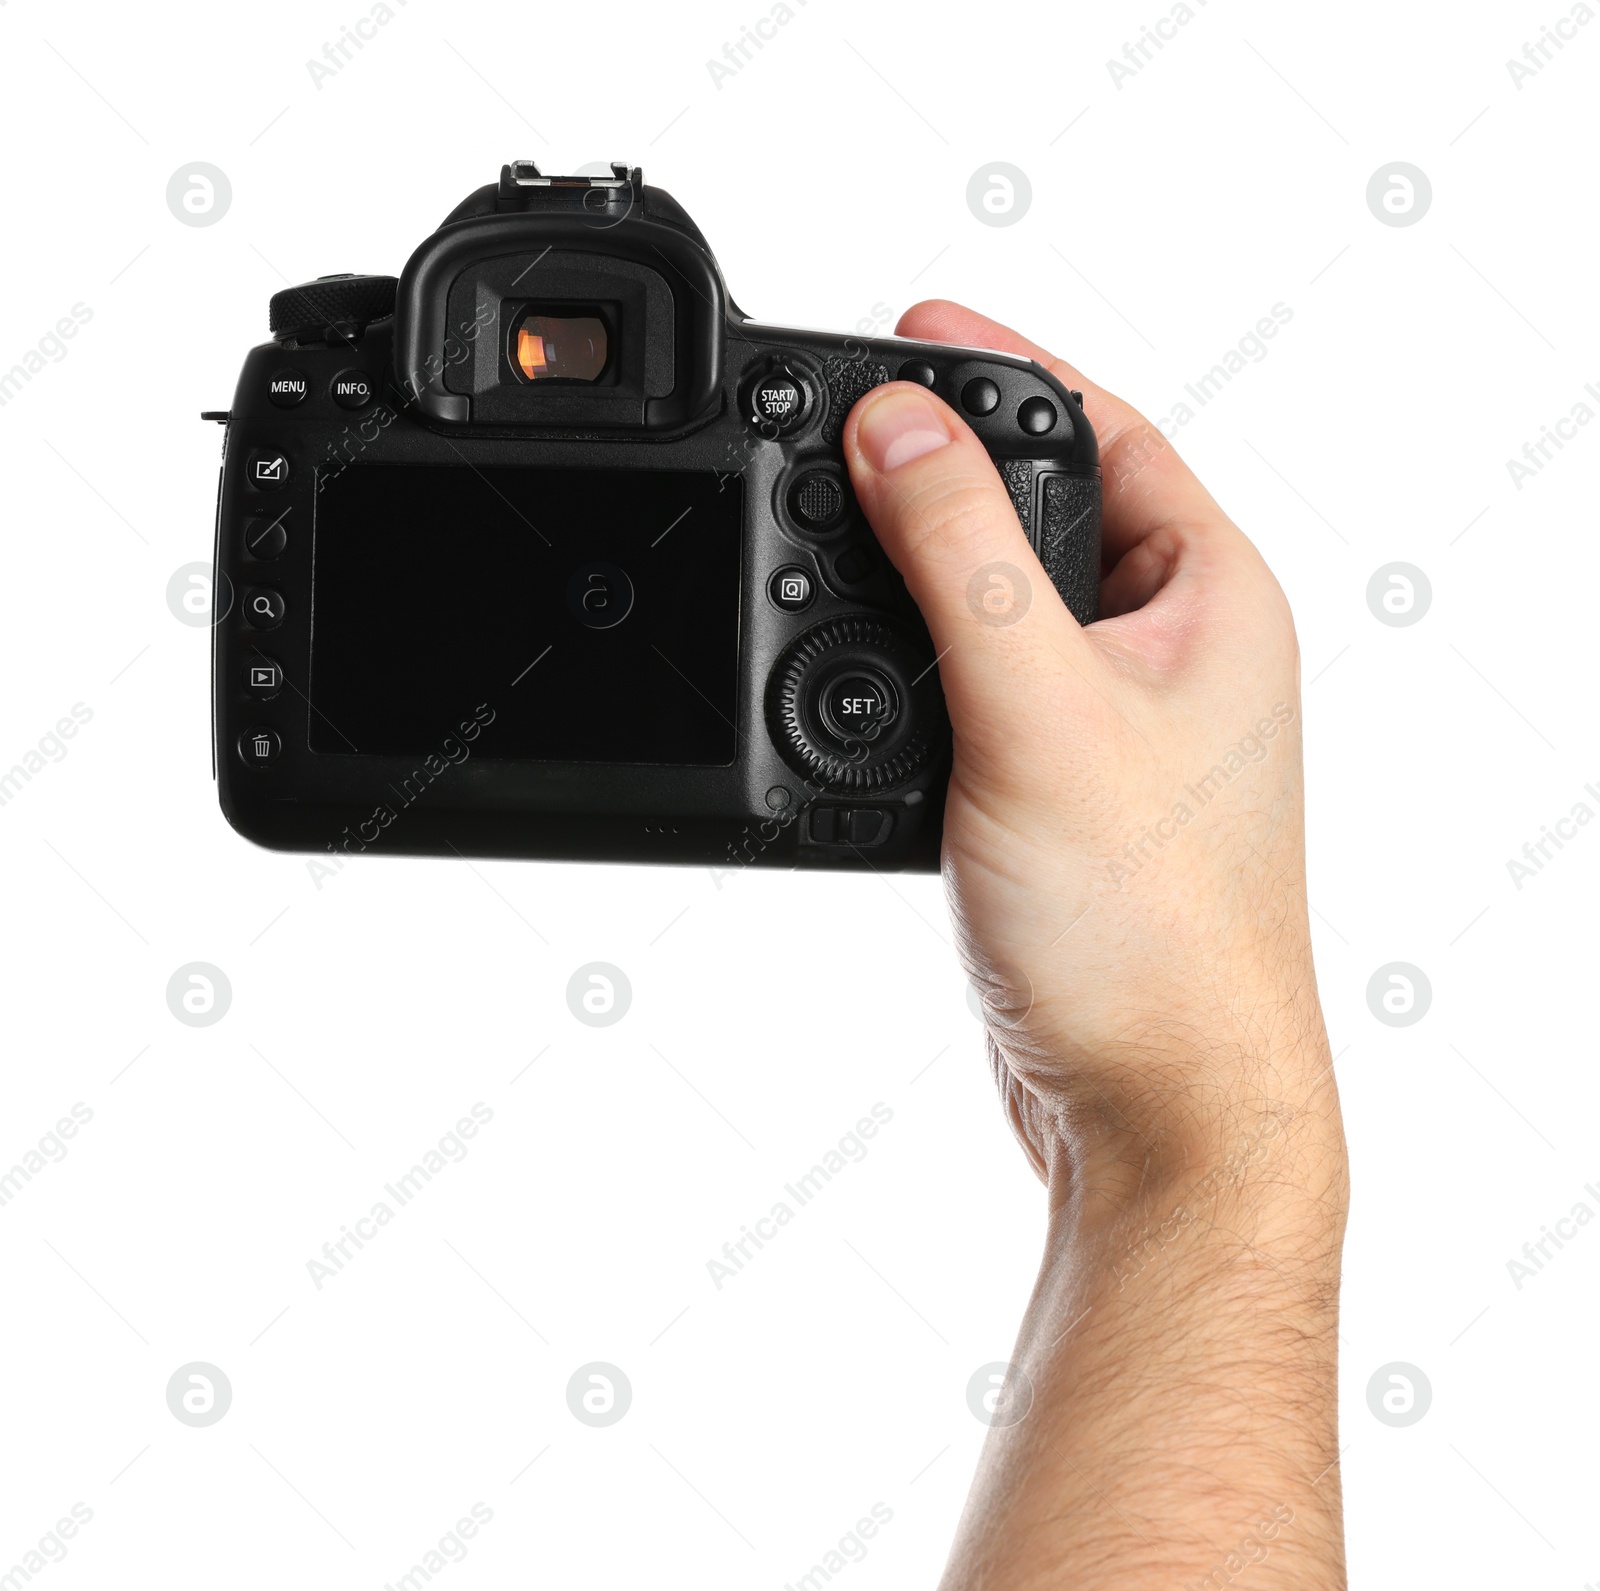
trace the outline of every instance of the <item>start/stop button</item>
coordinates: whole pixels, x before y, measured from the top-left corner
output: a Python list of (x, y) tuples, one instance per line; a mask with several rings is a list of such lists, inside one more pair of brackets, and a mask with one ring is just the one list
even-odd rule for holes
[(749, 391), (748, 412), (750, 423), (761, 433), (768, 436), (789, 432), (796, 428), (805, 417), (810, 398), (805, 383), (787, 367), (779, 367), (759, 377)]

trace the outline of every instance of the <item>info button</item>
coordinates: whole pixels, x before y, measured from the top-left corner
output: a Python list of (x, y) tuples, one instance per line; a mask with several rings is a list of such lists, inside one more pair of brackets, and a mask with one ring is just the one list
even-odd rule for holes
[(331, 394), (335, 403), (340, 407), (349, 410), (359, 410), (370, 404), (375, 396), (375, 386), (370, 376), (358, 370), (351, 369), (342, 372), (334, 378), (331, 387)]

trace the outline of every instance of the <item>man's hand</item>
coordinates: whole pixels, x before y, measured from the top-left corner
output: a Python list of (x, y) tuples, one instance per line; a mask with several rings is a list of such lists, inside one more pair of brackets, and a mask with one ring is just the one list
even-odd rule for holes
[(963, 960), (987, 1007), (991, 1058), (1013, 1128), (1050, 1192), (1051, 1244), (1015, 1359), (1033, 1411), (993, 1432), (947, 1576), (947, 1588), (1180, 1586), (1271, 1558), (1261, 1585), (1328, 1587), (1343, 1584), (1335, 1414), (1336, 1281), (1346, 1199), (1344, 1147), (1312, 964), (1305, 893), (1298, 656), (1290, 610), (1270, 570), (1157, 430), (1130, 407), (1010, 330), (953, 304), (926, 303), (902, 317), (900, 334), (1022, 353), (1081, 390), (1100, 445), (1106, 492), (1102, 621), (1081, 628), (1048, 583), (989, 458), (961, 418), (926, 390), (899, 382), (873, 390), (852, 411), (843, 442), (859, 501), (924, 614), (937, 651), (956, 744), (944, 830), (944, 873)]

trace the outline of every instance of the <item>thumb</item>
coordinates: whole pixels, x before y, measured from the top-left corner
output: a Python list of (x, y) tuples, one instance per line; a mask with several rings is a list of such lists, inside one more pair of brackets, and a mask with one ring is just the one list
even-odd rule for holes
[(958, 414), (921, 386), (898, 381), (874, 389), (854, 407), (842, 439), (854, 489), (863, 511), (922, 612), (938, 655), (941, 678), (957, 741), (977, 751), (1014, 749), (1036, 739), (1041, 691), (1054, 696), (1062, 684), (1093, 685), (1101, 663), (1035, 556), (1009, 495), (985, 449)]

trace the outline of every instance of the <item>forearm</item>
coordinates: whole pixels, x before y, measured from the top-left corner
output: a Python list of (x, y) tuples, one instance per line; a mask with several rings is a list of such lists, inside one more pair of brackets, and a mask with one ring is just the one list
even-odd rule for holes
[(1121, 1170), (1138, 1161), (1139, 1176), (1110, 1176), (1081, 1137), (1048, 1157), (1054, 1209), (1044, 1264), (1019, 1337), (1011, 1419), (1032, 1393), (1026, 1416), (991, 1430), (942, 1591), (1020, 1591), (1071, 1584), (1075, 1590), (1258, 1586), (1326, 1591), (1344, 1584), (1336, 1418), (1337, 1292), (1346, 1199), (1345, 1163), (1332, 1079), (1295, 1062), (1285, 1094), (1229, 1121), (1226, 1132), (1197, 1134), (1184, 1151), (1147, 1155), (1148, 1130), (1126, 1134), (1115, 1156)]
[(963, 961), (983, 999), (995, 1073), (1019, 1140), (1050, 1189), (1050, 1245), (1014, 1358), (1034, 1389), (1029, 1413), (993, 1429), (944, 1583), (947, 1591), (1258, 1585), (1324, 1591), (1343, 1583), (1336, 1465), (1336, 1307), (1346, 1168), (1310, 951), (1305, 890), (1297, 644), (1286, 599), (1258, 554), (1150, 421), (1024, 337), (953, 305), (928, 305), (905, 316), (900, 331), (1003, 349), (1047, 364), (1083, 401), (1099, 439), (1104, 488), (1101, 619), (1084, 627), (1056, 600), (991, 460), (962, 416), (916, 385), (890, 382), (856, 403), (842, 437), (857, 499), (927, 623), (955, 736), (943, 826), (943, 867)]

